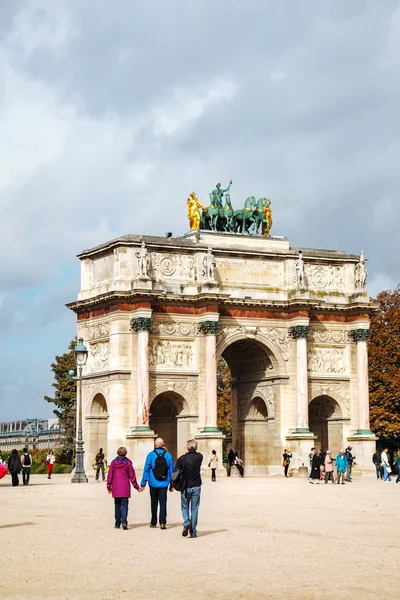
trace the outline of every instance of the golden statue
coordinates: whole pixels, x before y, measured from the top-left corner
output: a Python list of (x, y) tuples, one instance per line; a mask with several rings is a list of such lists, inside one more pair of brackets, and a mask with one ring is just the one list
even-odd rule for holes
[(201, 204), (196, 195), (193, 191), (189, 196), (187, 203), (187, 215), (189, 219), (190, 227), (190, 231), (196, 230), (200, 230), (200, 208), (206, 211), (206, 208)]
[[(262, 235), (269, 237), (271, 233), (271, 229), (273, 224), (272, 214), (272, 210), (270, 207), (271, 203), (271, 199), (267, 199), (266, 203), (264, 205), (264, 209), (265, 219), (267, 223), (263, 222), (262, 223)], [(268, 228), (267, 229), (267, 225), (268, 223)]]

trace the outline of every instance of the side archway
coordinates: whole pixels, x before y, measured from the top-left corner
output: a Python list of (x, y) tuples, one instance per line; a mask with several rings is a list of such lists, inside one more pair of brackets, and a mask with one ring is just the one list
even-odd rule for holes
[(90, 404), (90, 411), (86, 418), (86, 440), (85, 438), (86, 451), (91, 465), (100, 447), (103, 448), (108, 460), (107, 454), (108, 430), (108, 421), (109, 419), (107, 403), (103, 393), (96, 393)]

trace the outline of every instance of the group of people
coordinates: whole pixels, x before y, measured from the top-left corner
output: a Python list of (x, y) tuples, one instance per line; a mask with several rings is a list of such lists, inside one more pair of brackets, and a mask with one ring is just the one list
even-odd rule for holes
[[(23, 448), (23, 454), (19, 454), (17, 449), (13, 449), (7, 461), (0, 461), (0, 465), (7, 470), (4, 474), (7, 472), (11, 475), (12, 486), (15, 487), (20, 484), (19, 476), (22, 470), (22, 477), (23, 485), (25, 486), (29, 485), (32, 463), (33, 465), (32, 457), (27, 448)], [(47, 467), (47, 476), (49, 480), (51, 477), (55, 461), (55, 457), (53, 451), (49, 450), (45, 460)]]
[[(386, 482), (391, 482), (392, 480), (391, 476), (392, 470), (390, 463), (388, 452), (388, 448), (384, 448), (382, 452), (378, 450), (373, 454), (372, 461), (375, 466), (376, 470), (376, 477)], [(394, 458), (394, 462), (397, 469), (397, 474), (396, 483), (399, 483), (400, 479), (400, 449), (397, 450), (397, 454)]]
[[(181, 494), (181, 508), (183, 520), (182, 537), (196, 538), (202, 481), (200, 472), (203, 459), (203, 455), (197, 451), (197, 441), (193, 439), (187, 441), (187, 452), (179, 457), (175, 465), (171, 454), (166, 447), (163, 438), (156, 438), (154, 450), (147, 455), (140, 485), (137, 481), (135, 471), (131, 461), (127, 457), (127, 451), (126, 447), (120, 447), (117, 452), (117, 457), (111, 462), (107, 475), (107, 491), (114, 497), (115, 513), (115, 528), (128, 530), (128, 508), (131, 495), (131, 485), (139, 492), (143, 492), (147, 485), (149, 486), (151, 511), (150, 528), (156, 528), (159, 523), (161, 531), (167, 529), (167, 494), (174, 491), (173, 475), (178, 474), (185, 482)], [(216, 481), (215, 471), (218, 465), (218, 458), (215, 451), (211, 452), (208, 463), (212, 476), (212, 481)]]
[[(345, 450), (340, 450), (336, 458), (332, 458), (332, 453), (329, 449), (325, 452), (319, 451), (313, 446), (308, 456), (310, 468), (308, 478), (311, 484), (319, 484), (322, 480), (326, 484), (330, 481), (334, 484), (344, 484), (352, 481), (352, 469), (355, 462), (355, 457), (352, 452), (352, 447), (348, 446)], [(336, 467), (336, 482), (334, 470)]]

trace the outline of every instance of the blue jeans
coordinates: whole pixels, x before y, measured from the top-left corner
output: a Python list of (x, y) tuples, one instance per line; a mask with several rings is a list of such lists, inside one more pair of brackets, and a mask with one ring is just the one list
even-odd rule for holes
[(115, 508), (115, 526), (119, 528), (121, 524), (127, 525), (127, 518), (128, 512), (129, 498), (122, 497), (124, 498), (114, 498)]
[(374, 463), (376, 468), (376, 473), (377, 479), (382, 479), (382, 477), (381, 468), (379, 463)]
[(385, 464), (384, 467), (384, 481), (391, 481), (390, 473), (387, 470), (387, 468)]
[(197, 535), (197, 531), (198, 513), (200, 503), (201, 487), (197, 486), (198, 487), (187, 488), (187, 490), (181, 493), (181, 506), (183, 521), (184, 519), (183, 526), (190, 525), (190, 535)]

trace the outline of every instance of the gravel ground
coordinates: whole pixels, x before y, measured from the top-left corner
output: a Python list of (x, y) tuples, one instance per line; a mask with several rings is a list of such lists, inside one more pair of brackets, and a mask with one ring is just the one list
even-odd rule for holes
[(149, 529), (149, 494), (132, 491), (128, 531), (113, 529), (113, 503), (102, 483), (72, 484), (68, 475), (55, 475), (50, 482), (44, 475), (31, 477), (31, 486), (12, 488), (8, 476), (0, 482), (0, 544), (1, 550), (0, 597), (4, 600), (68, 600), (175, 599), (184, 595), (195, 599), (319, 599), (369, 599), (388, 596), (397, 597), (400, 580), (397, 554), (400, 525), (400, 484), (389, 484), (373, 479), (360, 479), (344, 486), (311, 485), (304, 479), (265, 478), (261, 479), (222, 479), (212, 484), (208, 479), (203, 485), (197, 539), (182, 538), (179, 494), (175, 492), (168, 496), (168, 530)]

